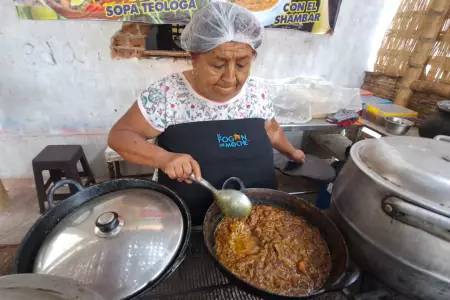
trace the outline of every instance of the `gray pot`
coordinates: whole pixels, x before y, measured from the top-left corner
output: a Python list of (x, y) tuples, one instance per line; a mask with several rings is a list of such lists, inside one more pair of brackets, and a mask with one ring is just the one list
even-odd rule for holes
[(361, 266), (372, 273), (393, 289), (417, 299), (450, 300), (450, 266), (448, 259), (450, 246), (450, 137), (440, 137), (434, 140), (413, 137), (389, 137), (380, 139), (365, 140), (354, 145), (351, 150), (350, 158), (333, 185), (331, 215), (345, 236), (352, 256)]
[(420, 137), (432, 138), (437, 135), (450, 135), (450, 100), (444, 100), (438, 102), (436, 111), (428, 117), (426, 119), (423, 123), (418, 129)]
[(74, 280), (57, 276), (38, 274), (14, 274), (16, 275), (11, 275), (0, 277), (0, 299), (5, 300), (82, 300), (106, 300), (88, 287)]

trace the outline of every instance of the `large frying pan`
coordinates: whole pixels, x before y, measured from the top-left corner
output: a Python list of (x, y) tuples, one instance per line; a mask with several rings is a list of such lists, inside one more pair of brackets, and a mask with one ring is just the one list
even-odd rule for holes
[(269, 205), (289, 211), (303, 218), (311, 224), (319, 229), (330, 250), (332, 262), (332, 268), (327, 281), (321, 288), (304, 297), (297, 297), (277, 295), (254, 286), (247, 282), (240, 279), (228, 270), (219, 260), (216, 255), (215, 246), (215, 236), (218, 225), (224, 217), (219, 208), (215, 203), (210, 207), (206, 214), (203, 225), (203, 231), (206, 247), (221, 271), (230, 281), (243, 290), (256, 296), (266, 299), (307, 299), (311, 297), (330, 292), (341, 291), (355, 282), (358, 278), (360, 274), (359, 270), (354, 264), (350, 264), (347, 247), (344, 238), (333, 222), (323, 213), (318, 209), (309, 203), (295, 196), (276, 190), (251, 188), (246, 190), (239, 178), (231, 178), (224, 182), (224, 189), (231, 183), (238, 183), (241, 189), (249, 198), (253, 205)]
[[(191, 226), (189, 210), (180, 197), (164, 186), (154, 181), (136, 179), (124, 178), (104, 182), (99, 184), (84, 188), (79, 184), (71, 180), (63, 180), (56, 183), (49, 193), (49, 204), (51, 208), (43, 215), (39, 218), (25, 236), (17, 252), (13, 267), (13, 273), (32, 273), (35, 259), (47, 236), (63, 218), (86, 203), (106, 194), (118, 191), (130, 189), (147, 189), (156, 191), (165, 195), (172, 199), (176, 204), (180, 210), (183, 217), (183, 241), (179, 248), (178, 252), (174, 258), (159, 277), (152, 282), (149, 282), (144, 288), (133, 294), (125, 298), (128, 299), (134, 299), (138, 298), (147, 291), (153, 288), (170, 276), (181, 263), (183, 261), (188, 244)], [(76, 186), (79, 191), (63, 201), (58, 205), (53, 204), (53, 193), (60, 187), (66, 184), (72, 184)]]

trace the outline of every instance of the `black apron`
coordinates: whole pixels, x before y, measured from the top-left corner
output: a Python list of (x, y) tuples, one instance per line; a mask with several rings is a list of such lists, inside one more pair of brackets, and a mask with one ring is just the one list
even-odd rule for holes
[[(248, 188), (263, 188), (276, 189), (276, 182), (273, 164), (273, 153), (272, 146), (264, 127), (265, 120), (261, 119), (242, 119), (238, 120), (213, 121), (188, 123), (169, 126), (158, 138), (158, 145), (169, 152), (190, 154), (200, 165), (203, 177), (219, 190), (222, 186), (223, 182), (230, 177), (239, 177)], [(201, 225), (206, 212), (213, 201), (212, 193), (196, 183), (190, 184), (171, 179), (159, 169), (158, 181), (176, 193), (184, 200), (190, 211), (193, 225)]]

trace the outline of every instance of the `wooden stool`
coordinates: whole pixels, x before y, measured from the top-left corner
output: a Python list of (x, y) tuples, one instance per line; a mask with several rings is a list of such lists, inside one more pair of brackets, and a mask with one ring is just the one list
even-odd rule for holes
[[(82, 184), (82, 177), (86, 177), (85, 186), (96, 182), (83, 150), (80, 145), (49, 145), (42, 150), (32, 161), (34, 176), (40, 211), (41, 214), (45, 212), (45, 201), (47, 201), (47, 191), (51, 184), (60, 181), (63, 177), (74, 180)], [(70, 185), (70, 194), (56, 194), (54, 198), (57, 200), (62, 200), (77, 192), (76, 188)], [(42, 172), (48, 170), (51, 176), (46, 183), (43, 178)], [(77, 165), (80, 161), (83, 171), (79, 173)]]

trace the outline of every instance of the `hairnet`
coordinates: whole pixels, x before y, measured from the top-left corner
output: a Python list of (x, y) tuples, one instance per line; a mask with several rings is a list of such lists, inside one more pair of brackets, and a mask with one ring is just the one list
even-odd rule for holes
[(261, 45), (264, 31), (264, 29), (256, 17), (247, 9), (231, 3), (225, 2), (213, 2), (198, 11), (183, 31), (181, 37), (181, 47), (188, 52), (207, 52), (226, 42), (239, 42), (249, 44), (253, 49), (257, 49)]

